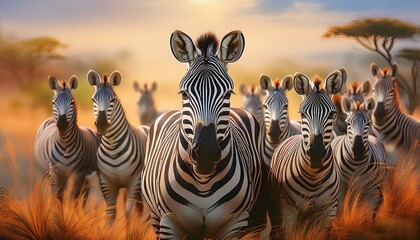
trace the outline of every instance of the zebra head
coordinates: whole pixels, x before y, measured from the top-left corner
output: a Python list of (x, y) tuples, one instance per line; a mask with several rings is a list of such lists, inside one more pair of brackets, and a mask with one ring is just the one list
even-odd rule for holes
[(372, 92), (372, 88), (370, 80), (365, 80), (362, 85), (358, 81), (354, 82), (348, 86), (347, 87), (347, 93), (346, 95), (357, 104), (359, 104), (363, 103), (365, 98), (369, 96), (370, 96), (371, 92)]
[(343, 69), (339, 69), (328, 75), (324, 83), (323, 89), (321, 86), (321, 80), (317, 75), (312, 83), (308, 77), (298, 72), (294, 76), (294, 88), (297, 93), (303, 97), (303, 101), (300, 105), (299, 109), (302, 119), (301, 126), (302, 124), (303, 146), (305, 151), (310, 157), (310, 164), (311, 168), (320, 168), (323, 164), (323, 158), (329, 148), (332, 138), (333, 121), (336, 110), (335, 105), (331, 102), (332, 95), (337, 93), (340, 91), (346, 80), (346, 71)]
[(289, 75), (281, 80), (276, 80), (273, 87), (271, 79), (265, 75), (260, 75), (260, 82), (261, 88), (265, 90), (267, 95), (264, 101), (263, 108), (264, 106), (264, 119), (268, 142), (276, 144), (280, 143), (281, 135), (289, 122), (288, 119), (288, 100), (285, 92), (291, 90), (293, 87), (293, 77)]
[(233, 31), (227, 34), (222, 40), (220, 46), (216, 37), (213, 33), (207, 33), (199, 37), (195, 44), (188, 35), (178, 30), (171, 35), (171, 50), (177, 60), (188, 64), (188, 70), (186, 74), (182, 79), (180, 83), (180, 94), (182, 94), (182, 126), (181, 135), (188, 143), (189, 147), (188, 154), (194, 170), (200, 174), (209, 174), (213, 173), (217, 164), (221, 159), (221, 143), (229, 133), (230, 97), (233, 91), (234, 85), (232, 80), (227, 72), (227, 64), (237, 61), (241, 56), (244, 49), (244, 39), (243, 34), (239, 31)]
[(240, 92), (243, 97), (244, 95), (244, 101), (242, 107), (243, 108), (251, 113), (260, 121), (262, 120), (261, 109), (262, 103), (260, 98), (263, 93), (260, 88), (256, 88), (254, 85), (249, 88), (243, 84), (241, 84), (240, 88)]
[(376, 101), (376, 107), (373, 112), (373, 116), (375, 120), (379, 125), (385, 122), (387, 117), (386, 115), (386, 111), (391, 109), (394, 105), (398, 103), (396, 100), (397, 94), (396, 83), (397, 85), (396, 79), (398, 75), (398, 68), (396, 64), (392, 64), (392, 69), (386, 68), (380, 69), (376, 64), (372, 63), (371, 66), (371, 72), (375, 80), (373, 87), (373, 91)]
[(48, 78), (50, 88), (54, 91), (54, 96), (52, 100), (53, 106), (53, 114), (57, 124), (58, 129), (60, 134), (64, 134), (70, 125), (75, 122), (76, 114), (76, 110), (75, 101), (72, 95), (72, 91), (77, 88), (78, 84), (78, 78), (73, 75), (69, 80), (67, 85), (65, 81), (60, 82), (56, 77), (50, 75)]
[(352, 150), (353, 156), (355, 160), (362, 160), (365, 156), (369, 133), (370, 119), (368, 113), (374, 109), (375, 105), (375, 101), (372, 97), (368, 99), (362, 103), (358, 102), (346, 97), (344, 97), (342, 101), (342, 105), (343, 111), (348, 115), (345, 121), (347, 126), (347, 136), (349, 139), (352, 146)]
[(114, 86), (118, 86), (121, 81), (121, 75), (119, 71), (114, 71), (110, 76), (104, 75), (103, 80), (98, 73), (91, 69), (88, 73), (88, 80), (89, 84), (93, 86), (95, 90), (92, 97), (94, 108), (95, 125), (97, 129), (97, 133), (100, 135), (104, 135), (106, 133), (115, 113), (115, 107), (119, 102), (117, 97), (113, 89)]
[(141, 96), (140, 97), (138, 102), (137, 102), (140, 112), (142, 112), (142, 109), (147, 108), (151, 107), (149, 106), (154, 106), (154, 101), (153, 94), (156, 90), (157, 89), (157, 85), (156, 82), (153, 82), (150, 88), (146, 82), (142, 88), (136, 80), (133, 84), (133, 87), (135, 91), (139, 92)]

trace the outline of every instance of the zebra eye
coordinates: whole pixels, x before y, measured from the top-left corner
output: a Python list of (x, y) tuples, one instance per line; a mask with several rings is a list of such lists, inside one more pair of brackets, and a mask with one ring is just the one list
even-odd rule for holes
[(304, 113), (301, 113), (301, 118), (305, 118), (305, 117)]
[(109, 102), (115, 102), (116, 101), (116, 97), (113, 97), (112, 100), (111, 98)]
[(182, 94), (182, 99), (184, 100), (188, 100), (189, 98), (188, 93), (184, 91), (181, 91), (178, 93)]
[(224, 98), (229, 99), (230, 99), (232, 93), (235, 93), (231, 90), (230, 90), (226, 92)]

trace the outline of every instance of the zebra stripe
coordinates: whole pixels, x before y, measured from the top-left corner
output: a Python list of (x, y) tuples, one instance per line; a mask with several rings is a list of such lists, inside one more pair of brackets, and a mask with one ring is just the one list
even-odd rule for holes
[(280, 226), (288, 237), (295, 231), (298, 224), (307, 221), (312, 224), (324, 227), (328, 227), (336, 214), (339, 185), (338, 173), (334, 165), (332, 151), (330, 145), (332, 137), (332, 124), (335, 111), (335, 107), (331, 100), (330, 95), (338, 93), (346, 79), (344, 69), (340, 69), (330, 74), (325, 81), (324, 89), (320, 88), (321, 79), (315, 78), (314, 85), (304, 74), (296, 73), (294, 77), (294, 87), (297, 93), (302, 95), (304, 99), (300, 106), (300, 112), (302, 116), (301, 135), (291, 136), (274, 151), (268, 178), (268, 183), (273, 203), (269, 207), (278, 205), (282, 207), (281, 212), (274, 208), (270, 209), (270, 218), (275, 232)]
[[(381, 186), (385, 179), (386, 169), (386, 154), (384, 146), (376, 137), (369, 135), (370, 120), (368, 114), (369, 111), (373, 110), (375, 103), (373, 98), (367, 99), (364, 103), (356, 102), (348, 98), (343, 98), (343, 109), (348, 114), (346, 119), (347, 129), (347, 134), (333, 139), (331, 144), (334, 154), (334, 159), (339, 172), (340, 178), (339, 213), (340, 215), (343, 208), (349, 206), (344, 206), (344, 200), (347, 194), (351, 202), (355, 202), (355, 198), (362, 203), (367, 202), (374, 214), (382, 200), (382, 191)], [(356, 186), (358, 189), (351, 189), (351, 186)], [(360, 191), (352, 192), (360, 189)]]
[(373, 92), (377, 103), (372, 115), (373, 130), (375, 134), (385, 145), (388, 151), (392, 151), (395, 149), (406, 152), (411, 150), (420, 148), (420, 122), (412, 117), (402, 113), (399, 107), (399, 99), (396, 82), (398, 69), (396, 64), (393, 65), (391, 70), (387, 68), (380, 69), (374, 62), (371, 66), (371, 72), (375, 79), (373, 87)]
[(77, 109), (75, 100), (71, 92), (76, 89), (78, 80), (76, 76), (72, 76), (66, 85), (64, 81), (60, 83), (58, 79), (49, 75), (50, 88), (54, 91), (53, 104), (53, 117), (47, 119), (40, 125), (35, 141), (35, 157), (38, 162), (48, 162), (49, 166), (49, 174), (52, 179), (52, 187), (57, 196), (61, 199), (63, 193), (71, 178), (74, 183), (75, 189), (72, 193), (72, 197), (77, 197), (81, 193), (82, 187), (86, 180), (86, 176), (96, 170), (96, 153), (99, 143), (99, 139), (96, 135), (90, 128), (77, 126)]
[(243, 49), (243, 34), (237, 30), (225, 36), (220, 46), (220, 58), (215, 54), (218, 43), (214, 34), (206, 34), (199, 38), (195, 46), (187, 35), (176, 30), (171, 37), (174, 56), (182, 62), (189, 62), (189, 69), (180, 83), (183, 107), (181, 111), (171, 111), (160, 116), (151, 126), (147, 145), (142, 192), (145, 200), (151, 210), (152, 224), (160, 239), (182, 239), (187, 236), (193, 239), (213, 238), (217, 239), (238, 237), (248, 224), (252, 208), (259, 192), (261, 179), (261, 167), (258, 156), (258, 147), (259, 125), (255, 118), (245, 110), (230, 108), (230, 97), (233, 87), (233, 82), (228, 75), (225, 64), (235, 61), (239, 58), (236, 54), (241, 54)]
[(143, 88), (137, 83), (139, 82), (134, 82), (133, 86), (135, 90), (136, 91), (140, 93), (141, 95), (137, 103), (137, 111), (139, 118), (141, 124), (144, 125), (150, 126), (151, 124), (161, 113), (157, 111), (154, 98), (152, 94), (155, 92), (157, 87), (156, 82), (153, 82), (150, 88), (145, 83)]
[(288, 91), (293, 87), (293, 80), (291, 76), (287, 76), (280, 81), (277, 79), (273, 86), (271, 79), (265, 75), (260, 75), (260, 87), (266, 91), (266, 97), (263, 104), (264, 114), (264, 121), (261, 127), (260, 136), (261, 142), (261, 156), (267, 170), (270, 168), (271, 161), (274, 150), (284, 141), (291, 136), (300, 134), (300, 123), (296, 121), (290, 121), (288, 114), (288, 100), (285, 92)]
[(149, 127), (145, 126), (135, 127), (129, 124), (119, 100), (113, 89), (114, 86), (118, 86), (121, 80), (121, 74), (117, 71), (113, 72), (109, 78), (105, 75), (103, 79), (95, 71), (91, 70), (88, 73), (88, 81), (96, 89), (92, 97), (94, 108), (95, 124), (97, 128), (97, 133), (102, 136), (97, 154), (98, 158), (98, 174), (101, 190), (108, 207), (107, 212), (113, 220), (115, 217), (115, 206), (118, 194), (120, 188), (127, 188), (128, 192), (128, 201), (126, 205), (126, 212), (127, 218), (130, 214), (134, 203), (141, 199), (141, 170), (143, 166), (143, 161), (145, 153), (145, 148)]

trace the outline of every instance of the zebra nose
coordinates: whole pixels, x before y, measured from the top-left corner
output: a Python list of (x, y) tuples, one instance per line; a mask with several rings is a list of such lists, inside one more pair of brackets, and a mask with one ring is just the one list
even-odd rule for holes
[(376, 122), (379, 122), (377, 123), (381, 124), (386, 120), (385, 115), (385, 109), (384, 102), (377, 102), (376, 107), (375, 107), (373, 115), (374, 115)]
[(63, 130), (65, 130), (68, 125), (66, 117), (66, 115), (59, 115), (57, 123), (57, 126), (60, 131)]
[(196, 126), (195, 131), (194, 138), (192, 142), (192, 147), (190, 152), (192, 160), (195, 165), (197, 172), (201, 174), (209, 174), (213, 172), (215, 167), (216, 163), (220, 161), (221, 155), (221, 151), (217, 141), (216, 134), (216, 129), (214, 123), (204, 127), (200, 121)]
[(100, 136), (101, 135), (105, 134), (109, 125), (108, 120), (107, 122), (106, 112), (104, 111), (99, 111), (98, 114), (97, 118), (95, 122), (95, 126), (97, 127), (97, 132)]
[(268, 135), (272, 138), (278, 138), (280, 134), (279, 120), (272, 120), (270, 124), (270, 127), (268, 131)]
[(362, 136), (358, 135), (357, 135), (354, 140), (353, 147), (352, 151), (353, 149), (354, 156), (356, 160), (361, 160), (363, 157), (365, 150), (364, 144), (363, 143)]

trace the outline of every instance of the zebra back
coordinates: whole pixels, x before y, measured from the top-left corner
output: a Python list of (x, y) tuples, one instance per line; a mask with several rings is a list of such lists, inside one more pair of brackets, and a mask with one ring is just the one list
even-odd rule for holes
[(395, 149), (404, 151), (404, 152), (417, 150), (420, 149), (420, 121), (402, 112), (399, 107), (399, 98), (397, 84), (398, 68), (396, 64), (392, 64), (392, 69), (386, 68), (380, 69), (376, 64), (372, 63), (371, 68), (371, 72), (375, 80), (374, 79), (373, 91), (376, 102), (377, 103), (372, 115), (373, 131), (378, 138), (385, 143), (387, 150), (391, 151)]

